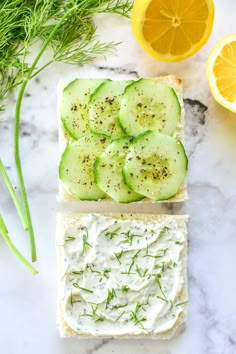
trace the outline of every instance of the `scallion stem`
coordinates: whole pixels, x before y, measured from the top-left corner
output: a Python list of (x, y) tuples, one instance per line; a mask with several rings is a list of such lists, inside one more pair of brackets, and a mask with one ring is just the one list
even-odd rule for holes
[(2, 235), (2, 236), (9, 247), (18, 258), (32, 273), (36, 275), (38, 272), (27, 260), (20, 252), (16, 247), (12, 241), (9, 235), (9, 233), (5, 223), (0, 213), (0, 232)]
[(28, 228), (27, 219), (26, 219), (24, 211), (22, 208), (20, 201), (10, 180), (5, 167), (4, 167), (3, 163), (0, 158), (0, 173), (2, 176), (5, 182), (11, 196), (16, 208), (21, 221), (24, 228), (26, 231)]

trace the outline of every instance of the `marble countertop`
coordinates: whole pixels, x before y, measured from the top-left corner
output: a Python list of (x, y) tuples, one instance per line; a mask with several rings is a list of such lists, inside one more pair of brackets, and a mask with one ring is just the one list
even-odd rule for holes
[[(23, 166), (36, 234), (39, 276), (32, 276), (9, 251), (1, 238), (0, 241), (0, 312), (1, 316), (0, 351), (6, 354), (94, 354), (119, 353), (142, 354), (236, 354), (236, 287), (235, 280), (236, 258), (236, 167), (235, 159), (236, 145), (236, 116), (217, 105), (209, 91), (205, 73), (206, 59), (211, 48), (222, 36), (236, 31), (235, 19), (236, 7), (236, 0), (215, 0), (216, 14), (213, 32), (206, 46), (193, 57), (183, 62), (172, 64), (159, 62), (149, 56), (138, 46), (131, 33), (129, 21), (120, 17), (103, 15), (97, 19), (98, 29), (103, 39), (108, 40), (123, 41), (116, 54), (83, 67), (58, 64), (53, 65), (32, 82), (29, 86), (25, 97), (21, 128), (21, 147)], [(188, 182), (189, 200), (184, 204), (167, 205), (162, 207), (162, 212), (177, 214), (186, 213), (190, 214), (189, 227), (188, 276), (189, 282), (189, 311), (186, 329), (178, 336), (169, 341), (97, 339), (86, 340), (70, 339), (60, 339), (56, 326), (56, 279), (55, 224), (56, 213), (59, 209), (56, 199), (57, 189), (57, 157), (56, 90), (59, 79), (68, 81), (75, 77), (107, 77), (120, 79), (147, 76), (157, 76), (165, 74), (176, 74), (183, 78), (184, 84), (184, 98), (186, 113), (186, 143), (189, 159), (189, 169)], [(13, 166), (13, 113), (15, 97), (10, 97), (7, 112), (1, 116), (0, 131), (0, 143), (1, 157), (6, 161), (9, 172), (16, 184)], [(11, 201), (4, 185), (0, 180), (0, 205), (15, 241), (27, 255), (28, 253), (28, 239), (22, 230)], [(151, 212), (158, 212), (160, 207), (154, 205)]]

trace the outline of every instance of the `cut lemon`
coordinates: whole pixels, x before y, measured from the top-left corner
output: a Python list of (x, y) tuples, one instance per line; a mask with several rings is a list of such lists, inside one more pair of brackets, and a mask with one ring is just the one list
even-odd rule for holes
[(213, 0), (135, 0), (134, 3), (131, 20), (133, 32), (137, 40), (147, 53), (160, 60), (173, 62), (182, 60), (196, 53), (207, 41), (211, 32), (214, 18), (214, 4)]
[(236, 34), (231, 34), (221, 39), (211, 52), (208, 59), (207, 68), (207, 75), (211, 91), (216, 101), (226, 108), (236, 113)]

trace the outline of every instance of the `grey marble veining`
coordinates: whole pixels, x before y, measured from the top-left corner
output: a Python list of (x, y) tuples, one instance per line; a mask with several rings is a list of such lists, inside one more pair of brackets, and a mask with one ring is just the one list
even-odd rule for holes
[[(236, 286), (235, 282), (236, 256), (236, 165), (235, 161), (236, 141), (236, 115), (232, 114), (216, 104), (210, 93), (205, 74), (205, 62), (211, 48), (223, 35), (236, 31), (233, 15), (236, 11), (236, 2), (232, 0), (216, 1), (216, 17), (213, 32), (206, 46), (193, 57), (183, 62), (172, 64), (159, 62), (145, 54), (133, 38), (128, 20), (113, 16), (99, 16), (97, 21), (100, 34), (106, 40), (123, 41), (116, 53), (85, 67), (54, 64), (29, 85), (24, 102), (21, 127), (21, 152), (23, 165), (35, 229), (39, 261), (36, 265), (40, 272), (35, 278), (22, 267), (0, 238), (0, 311), (1, 315), (0, 352), (8, 354), (122, 354), (236, 354)], [(161, 74), (175, 74), (180, 76), (184, 83), (184, 100), (186, 115), (186, 146), (189, 158), (189, 171), (188, 182), (189, 200), (183, 204), (166, 204), (161, 207), (154, 206), (154, 210), (174, 214), (186, 213), (190, 215), (189, 228), (188, 267), (189, 289), (189, 311), (186, 329), (178, 336), (168, 341), (159, 342), (151, 340), (77, 339), (60, 339), (56, 326), (56, 267), (55, 244), (55, 222), (56, 212), (59, 208), (56, 200), (58, 175), (57, 170), (58, 160), (56, 110), (56, 93), (58, 81), (62, 79), (67, 82), (76, 77), (109, 77), (117, 79), (134, 78), (145, 76), (157, 76)], [(15, 97), (10, 97), (6, 114), (0, 116), (0, 147), (1, 155), (17, 188), (17, 182), (13, 165), (13, 125)], [(28, 240), (21, 228), (10, 198), (0, 178), (0, 208), (6, 218), (11, 234), (24, 253), (29, 256)]]

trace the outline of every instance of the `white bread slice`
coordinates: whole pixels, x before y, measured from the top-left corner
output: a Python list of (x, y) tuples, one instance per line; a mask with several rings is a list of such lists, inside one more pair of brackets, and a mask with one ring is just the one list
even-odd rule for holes
[[(81, 337), (89, 338), (87, 334), (85, 335), (76, 332), (68, 326), (63, 317), (63, 313), (61, 304), (61, 300), (64, 295), (64, 290), (63, 281), (66, 270), (66, 266), (64, 262), (64, 253), (63, 249), (64, 235), (67, 228), (79, 224), (80, 220), (85, 214), (67, 213), (69, 214), (58, 214), (57, 219), (57, 230), (56, 235), (57, 247), (58, 277), (58, 290), (57, 313), (57, 321), (59, 332), (62, 337)], [(187, 275), (187, 225), (188, 215), (181, 216), (146, 214), (129, 214), (107, 213), (103, 213), (99, 215), (103, 215), (122, 220), (132, 220), (141, 221), (145, 223), (159, 223), (163, 222), (168, 218), (172, 218), (176, 221), (178, 228), (183, 234), (185, 238), (185, 242), (181, 257), (183, 269), (184, 282), (183, 287), (178, 299), (179, 303), (184, 302), (188, 298)], [(140, 338), (165, 339), (169, 339), (183, 330), (186, 321), (187, 311), (187, 305), (185, 305), (185, 309), (172, 329), (164, 333), (156, 335), (145, 334), (141, 336), (118, 336), (124, 338)]]
[[(168, 85), (174, 89), (178, 97), (181, 107), (181, 115), (179, 123), (174, 136), (177, 137), (184, 143), (184, 116), (183, 91), (182, 79), (172, 75), (167, 76), (163, 76), (154, 78), (152, 79), (159, 82), (164, 83)], [(59, 160), (70, 138), (66, 132), (62, 124), (60, 116), (63, 90), (65, 86), (61, 81), (58, 87), (58, 110), (57, 114), (58, 118), (59, 142)], [(59, 179), (59, 185), (58, 200), (63, 202), (67, 202), (72, 201), (80, 202), (79, 200), (68, 192), (63, 183)], [(163, 202), (182, 202), (188, 199), (186, 179), (176, 196), (166, 201), (160, 201)], [(106, 202), (118, 204), (109, 197), (98, 202), (94, 201), (87, 202), (89, 203), (102, 203)], [(158, 203), (147, 198), (137, 202), (131, 204), (150, 203)]]

